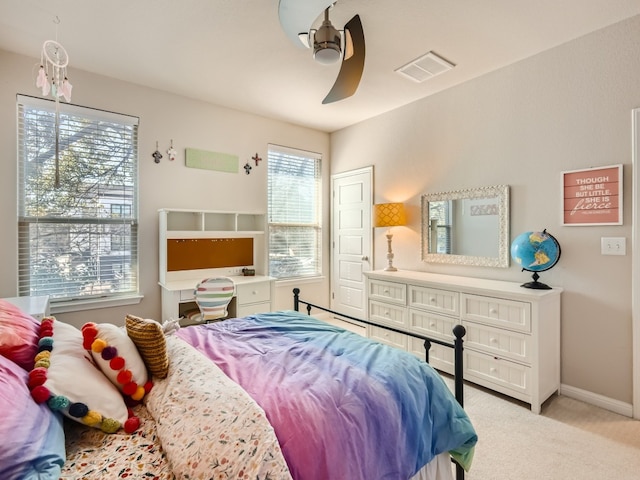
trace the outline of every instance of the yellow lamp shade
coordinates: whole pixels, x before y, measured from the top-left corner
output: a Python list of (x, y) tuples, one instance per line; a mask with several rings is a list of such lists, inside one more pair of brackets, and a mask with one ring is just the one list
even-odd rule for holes
[(405, 208), (403, 203), (385, 203), (374, 205), (374, 227), (389, 227), (406, 225), (407, 219)]

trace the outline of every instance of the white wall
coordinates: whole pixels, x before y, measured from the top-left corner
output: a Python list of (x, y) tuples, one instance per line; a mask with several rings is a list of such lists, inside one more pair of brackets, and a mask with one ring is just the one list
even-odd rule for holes
[[(636, 17), (445, 91), (331, 135), (332, 174), (374, 164), (374, 201), (406, 201), (411, 206), (412, 222), (408, 228), (394, 228), (394, 263), (398, 268), (526, 282), (530, 276), (513, 265), (506, 269), (427, 264), (420, 261), (420, 194), (502, 184), (511, 186), (511, 238), (524, 231), (548, 229), (562, 245), (562, 258), (555, 268), (541, 275), (543, 282), (564, 288), (562, 302), (562, 383), (630, 404), (632, 399), (631, 288), (631, 109), (640, 105), (640, 17)], [(624, 163), (624, 226), (562, 227), (560, 181), (561, 171)], [(627, 256), (600, 256), (600, 238), (604, 236), (627, 237)], [(375, 268), (384, 266), (386, 244), (382, 232), (375, 231)]]
[[(267, 191), (266, 182), (267, 144), (272, 143), (321, 153), (325, 159), (323, 165), (325, 177), (329, 179), (329, 134), (200, 102), (70, 68), (69, 75), (73, 85), (73, 104), (118, 112), (139, 117), (140, 199), (140, 284), (144, 298), (139, 305), (59, 314), (57, 318), (80, 325), (89, 320), (122, 324), (126, 313), (160, 319), (160, 288), (158, 284), (158, 208), (199, 208), (235, 211), (266, 211)], [(4, 154), (0, 166), (0, 240), (0, 297), (16, 296), (17, 279), (17, 209), (16, 94), (39, 96), (35, 83), (38, 60), (0, 50), (0, 140)], [(188, 168), (184, 165), (184, 150), (188, 147), (239, 155), (241, 166), (248, 160), (254, 166), (249, 176), (242, 169), (236, 174)], [(315, 303), (325, 303), (328, 296), (328, 279), (309, 288), (302, 287), (305, 298)], [(275, 308), (292, 308), (291, 284), (277, 288)], [(165, 153), (172, 139), (179, 156), (174, 162), (169, 161)], [(156, 148), (156, 140), (164, 157), (159, 164), (155, 164), (151, 155)], [(324, 203), (324, 225), (329, 225), (329, 200)], [(264, 160), (256, 167), (251, 158), (257, 152)], [(329, 228), (325, 228), (323, 241), (328, 245)], [(329, 263), (328, 255), (322, 268), (328, 273)], [(328, 179), (324, 187), (327, 200), (330, 185)]]

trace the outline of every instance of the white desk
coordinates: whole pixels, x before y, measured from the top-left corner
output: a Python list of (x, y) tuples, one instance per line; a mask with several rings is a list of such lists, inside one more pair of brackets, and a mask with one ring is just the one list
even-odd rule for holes
[[(228, 309), (230, 317), (241, 317), (255, 313), (271, 311), (271, 303), (274, 296), (274, 277), (257, 275), (255, 276), (230, 276), (236, 286), (236, 292)], [(177, 319), (183, 316), (186, 311), (197, 309), (194, 293), (195, 287), (202, 278), (198, 278), (170, 281), (164, 283), (160, 282), (162, 298), (162, 320)]]
[(14, 305), (24, 312), (39, 320), (40, 320), (49, 315), (49, 295), (45, 296), (17, 297), (6, 298), (2, 299)]

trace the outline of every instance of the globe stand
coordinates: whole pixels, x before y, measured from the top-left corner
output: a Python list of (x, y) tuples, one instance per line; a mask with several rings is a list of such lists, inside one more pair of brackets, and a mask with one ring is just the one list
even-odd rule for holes
[(540, 278), (537, 272), (534, 272), (532, 276), (533, 280), (532, 282), (528, 282), (521, 285), (521, 287), (535, 289), (551, 289), (551, 287), (537, 280)]

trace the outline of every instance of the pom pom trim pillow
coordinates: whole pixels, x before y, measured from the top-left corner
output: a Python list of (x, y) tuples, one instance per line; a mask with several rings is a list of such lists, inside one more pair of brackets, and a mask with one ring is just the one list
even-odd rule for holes
[(128, 409), (120, 392), (103, 374), (96, 366), (91, 356), (83, 347), (83, 335), (76, 327), (57, 320), (53, 317), (47, 317), (41, 322), (40, 337), (34, 368), (29, 374), (28, 384), (33, 398), (37, 403), (46, 403), (51, 410), (61, 412), (70, 419), (89, 426), (99, 428), (107, 433), (114, 433), (124, 425), (129, 415)]
[(168, 373), (169, 361), (167, 351), (165, 335), (161, 324), (155, 320), (149, 319), (145, 319), (132, 315), (127, 315), (125, 319), (127, 334), (134, 342), (152, 375), (158, 378), (166, 378)]
[(141, 401), (144, 396), (151, 388), (152, 384), (148, 379), (147, 368), (134, 343), (129, 337), (124, 329), (108, 323), (98, 324), (90, 322), (82, 326), (83, 344), (84, 348), (90, 352), (94, 361), (104, 374), (123, 394), (128, 405), (132, 406)]

